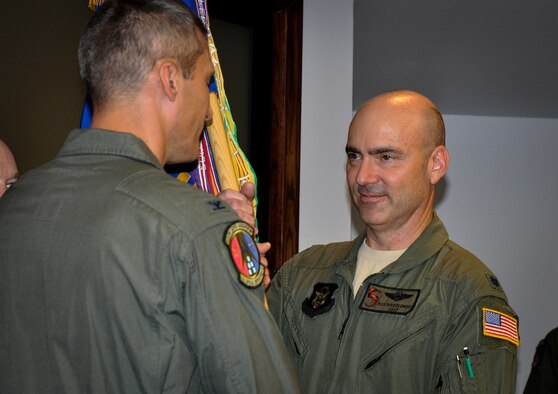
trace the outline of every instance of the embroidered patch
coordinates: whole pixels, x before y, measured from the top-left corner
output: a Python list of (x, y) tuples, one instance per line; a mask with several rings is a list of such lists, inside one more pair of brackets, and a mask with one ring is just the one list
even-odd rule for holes
[(506, 340), (518, 346), (519, 344), (519, 338), (517, 320), (510, 316), (498, 311), (486, 308), (482, 308), (483, 320), (483, 334), (486, 336), (498, 338)]
[(374, 284), (370, 284), (360, 305), (360, 309), (373, 312), (393, 314), (406, 315), (412, 311), (416, 305), (419, 297), (420, 291), (419, 289), (408, 289), (385, 287)]
[(331, 298), (338, 287), (338, 285), (334, 283), (316, 283), (314, 286), (312, 295), (304, 300), (302, 304), (302, 310), (304, 313), (312, 318), (328, 311), (332, 308), (335, 303), (335, 299)]
[(546, 344), (545, 340), (544, 339), (539, 342), (539, 343), (536, 348), (532, 363), (532, 368), (535, 368), (539, 366), (543, 358), (545, 352)]
[(492, 287), (497, 290), (503, 291), (503, 290), (499, 281), (496, 276), (490, 273), (485, 273), (486, 276), (491, 286)]
[(224, 240), (229, 249), (232, 260), (239, 274), (239, 281), (250, 288), (256, 288), (263, 282), (265, 267), (260, 264), (260, 256), (255, 242), (251, 235), (253, 230), (247, 223), (238, 221), (230, 225), (226, 231)]

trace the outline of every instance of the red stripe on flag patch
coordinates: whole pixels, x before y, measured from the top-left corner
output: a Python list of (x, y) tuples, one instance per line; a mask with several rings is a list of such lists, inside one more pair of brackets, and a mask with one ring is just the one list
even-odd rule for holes
[(519, 345), (519, 337), (517, 319), (498, 311), (486, 308), (482, 308), (483, 314), (483, 334), (486, 336), (494, 337), (506, 340), (515, 344), (515, 345)]

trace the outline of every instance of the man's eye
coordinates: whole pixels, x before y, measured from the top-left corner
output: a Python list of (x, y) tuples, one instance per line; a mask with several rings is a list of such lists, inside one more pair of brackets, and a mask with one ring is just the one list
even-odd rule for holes
[(353, 152), (348, 152), (347, 154), (347, 158), (349, 161), (358, 160), (360, 157), (361, 156), (357, 153)]
[(383, 161), (391, 161), (395, 159), (395, 157), (391, 155), (387, 154), (385, 154), (380, 157), (380, 159)]
[(16, 183), (17, 179), (12, 179), (14, 180), (8, 180), (6, 183), (6, 188), (8, 189), (10, 188)]

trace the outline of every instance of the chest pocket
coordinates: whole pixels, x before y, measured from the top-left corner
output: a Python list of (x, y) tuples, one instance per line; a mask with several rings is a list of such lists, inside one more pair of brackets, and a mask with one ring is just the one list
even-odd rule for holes
[(359, 363), (358, 388), (364, 390), (368, 387), (382, 387), (383, 392), (425, 392), (431, 390), (430, 377), (433, 373), (435, 357), (432, 357), (432, 352), (437, 352), (432, 339), (436, 337), (436, 320), (440, 317), (436, 310), (430, 310), (425, 313), (408, 318), (390, 315), (378, 315), (369, 317), (390, 320), (395, 319), (399, 320), (388, 335), (379, 334), (378, 338), (385, 338), (380, 346), (376, 346), (371, 351), (364, 353)]
[(295, 306), (292, 297), (288, 296), (285, 303), (284, 310), (285, 319), (287, 323), (287, 327), (283, 328), (283, 335), (285, 339), (286, 345), (291, 355), (296, 355), (296, 366), (301, 366), (308, 350), (308, 347), (303, 336), (303, 331), (299, 321), (299, 317), (295, 311)]
[(341, 292), (335, 292), (335, 302), (327, 310), (312, 317), (303, 312), (303, 301), (300, 297), (296, 299), (290, 296), (285, 301), (284, 316), (288, 323), (288, 333), (283, 327), (283, 334), (286, 339), (286, 344), (293, 358), (297, 372), (304, 375), (308, 368), (316, 369), (319, 364), (320, 373), (312, 376), (330, 377), (333, 372), (337, 350), (339, 346), (339, 335), (346, 317), (341, 306), (345, 300)]

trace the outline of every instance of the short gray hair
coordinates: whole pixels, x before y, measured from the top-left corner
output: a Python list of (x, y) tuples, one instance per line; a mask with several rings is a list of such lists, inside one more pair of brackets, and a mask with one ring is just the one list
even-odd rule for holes
[(203, 24), (181, 0), (107, 0), (91, 17), (81, 36), (78, 53), (78, 58), (81, 76), (84, 80), (95, 105), (103, 106), (114, 98), (135, 93), (142, 87), (156, 62), (161, 59), (168, 58), (174, 59), (180, 64), (187, 79), (202, 51), (207, 48), (207, 43), (200, 40), (197, 36), (196, 29), (205, 35), (206, 30)]

